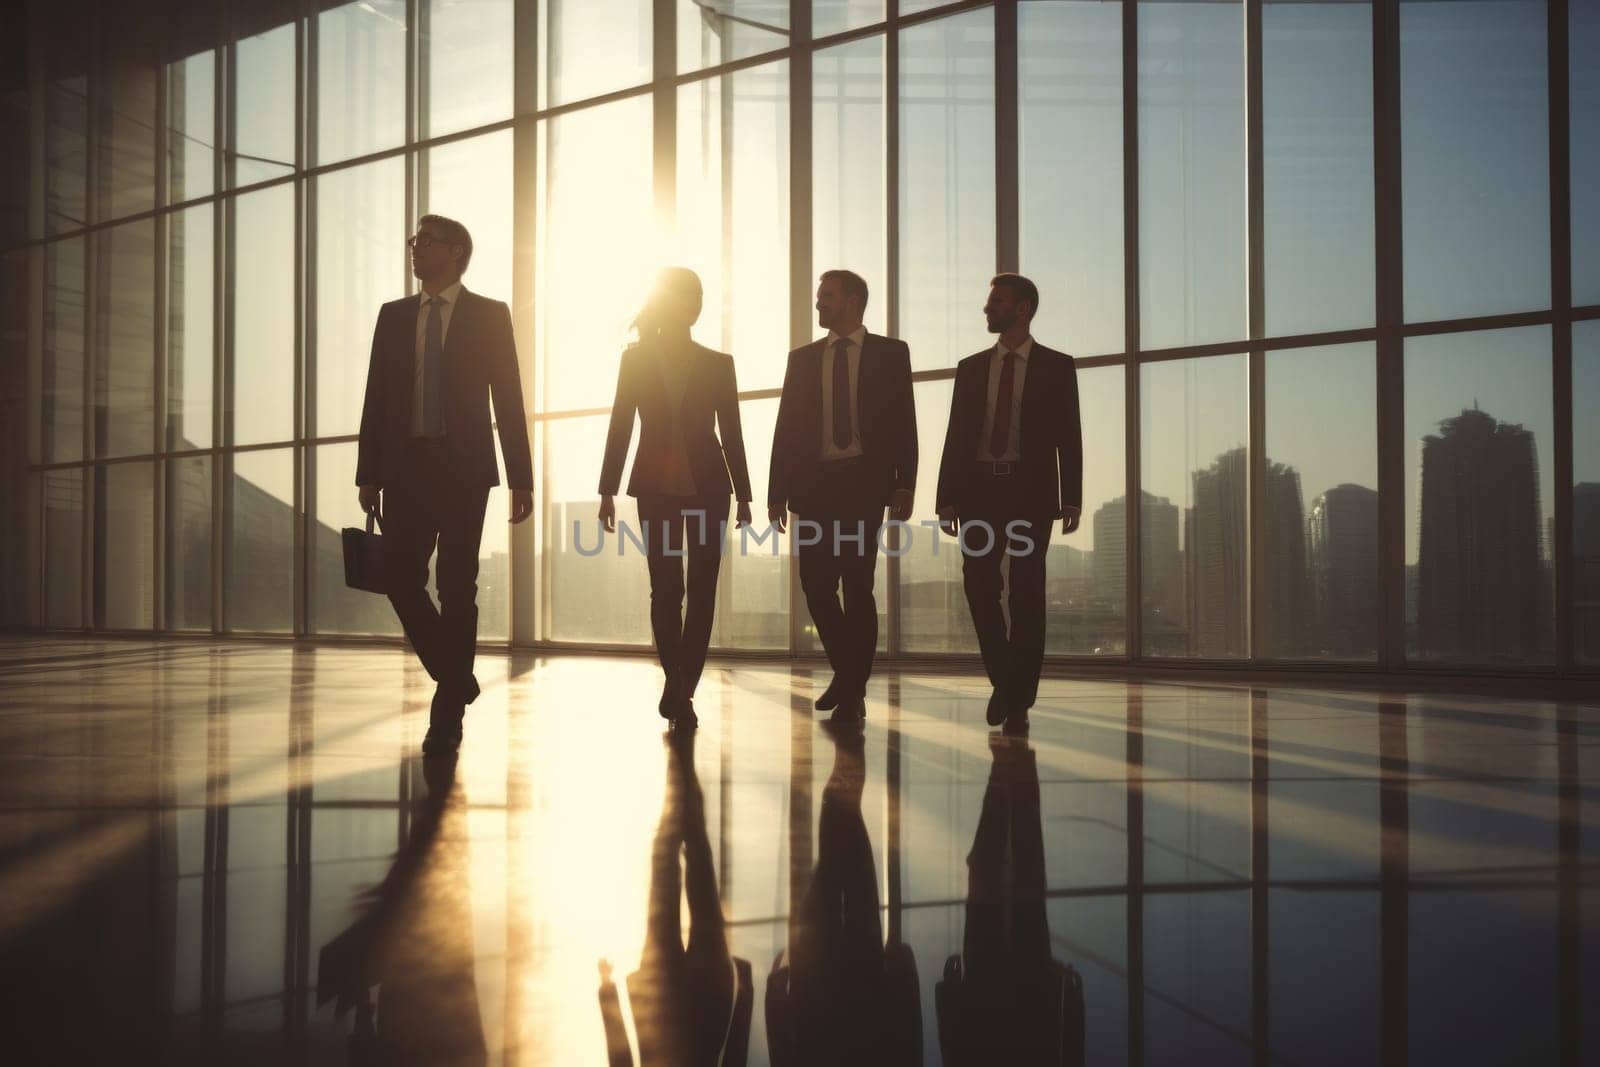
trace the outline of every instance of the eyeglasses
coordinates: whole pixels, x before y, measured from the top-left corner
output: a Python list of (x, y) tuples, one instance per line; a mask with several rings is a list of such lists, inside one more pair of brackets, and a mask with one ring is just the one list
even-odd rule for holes
[(419, 233), (406, 239), (406, 247), (411, 250), (426, 249), (439, 242), (439, 240), (431, 235), (424, 233)]

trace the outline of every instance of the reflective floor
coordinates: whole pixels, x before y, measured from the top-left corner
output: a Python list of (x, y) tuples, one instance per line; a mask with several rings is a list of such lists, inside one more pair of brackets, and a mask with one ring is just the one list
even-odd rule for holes
[(993, 736), (982, 720), (988, 691), (975, 677), (889, 671), (872, 681), (866, 729), (854, 737), (824, 730), (810, 704), (826, 673), (757, 665), (707, 670), (695, 738), (664, 742), (654, 666), (646, 659), (485, 657), (458, 762), (417, 759), (431, 685), (400, 649), (28, 639), (0, 639), (0, 962), (8, 1062), (687, 1064), (1412, 1064), (1600, 1063), (1600, 705), (1228, 686), (1046, 680), (1028, 741)]

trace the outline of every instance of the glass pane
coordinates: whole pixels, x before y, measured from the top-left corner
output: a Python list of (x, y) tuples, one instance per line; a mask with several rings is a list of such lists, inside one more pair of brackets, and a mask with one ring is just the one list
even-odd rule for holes
[(688, 85), (679, 90), (678, 117), (676, 235), (667, 258), (694, 270), (702, 279), (704, 306), (694, 333), (698, 342), (735, 355), (739, 388), (746, 390), (781, 386), (789, 338), (789, 178), (788, 63), (782, 62)]
[(41, 381), (42, 411), (40, 453), (44, 462), (65, 462), (83, 458), (86, 304), (85, 287), (85, 240), (81, 237), (47, 244), (44, 249), (44, 309)]
[(513, 108), (514, 6), (512, 0), (428, 0), (421, 8), (427, 67), (424, 81), (426, 105), (420, 112), (424, 119), (422, 137), (437, 136), (510, 118)]
[(149, 461), (108, 465), (98, 468), (99, 495), (95, 519), (95, 605), (96, 625), (108, 629), (150, 629), (154, 623), (154, 536), (155, 464)]
[(157, 66), (142, 59), (142, 42), (129, 42), (125, 35), (116, 48), (117, 56), (105, 70), (98, 137), (100, 150), (97, 167), (100, 200), (96, 204), (99, 219), (114, 219), (152, 209), (155, 203), (155, 131), (157, 127)]
[[(235, 1033), (252, 1030), (277, 1035), (284, 1010), (276, 999), (283, 988), (287, 947), (284, 927), (289, 913), (286, 861), (288, 820), (285, 805), (268, 803), (236, 804), (227, 809), (227, 873), (221, 884), (225, 889), (223, 959), (223, 996), (232, 1006), (223, 1025)], [(230, 716), (230, 745), (241, 781), (251, 781), (251, 770), (288, 748), (287, 714), (275, 708), (269, 713), (250, 707), (250, 713)]]
[(1249, 491), (1247, 358), (1242, 354), (1148, 364), (1141, 368), (1141, 563), (1144, 654), (1152, 656), (1231, 658), (1248, 656), (1248, 495)]
[(45, 570), (44, 621), (46, 626), (73, 628), (83, 626), (83, 515), (84, 471), (79, 469), (46, 472), (43, 476), (43, 521), (42, 540)]
[(317, 160), (325, 163), (362, 155), (401, 143), (405, 136), (406, 48), (406, 0), (363, 0), (322, 11), (318, 16), (317, 65)]
[(177, 451), (211, 446), (213, 436), (214, 273), (213, 206), (205, 205), (169, 215), (168, 313), (167, 328), (168, 421), (166, 447)]
[(1371, 343), (1272, 352), (1266, 356), (1266, 458), (1263, 596), (1262, 657), (1372, 660), (1376, 657), (1379, 606), (1375, 348)]
[(234, 285), (229, 297), (232, 308), (230, 319), (232, 374), (225, 414), (232, 428), (231, 443), (242, 445), (287, 440), (293, 435), (295, 341), (294, 192), (290, 185), (281, 185), (240, 197), (232, 202), (234, 246), (232, 250)]
[(883, 21), (885, 16), (883, 0), (812, 0), (812, 38), (819, 38)]
[(789, 47), (789, 0), (677, 0), (678, 70), (682, 73)]
[(1484, 0), (1472, 3), (1407, 2), (1400, 4), (1402, 179), (1405, 316), (1409, 322), (1545, 308), (1550, 306), (1548, 95), (1545, 10), (1542, 0)]
[(232, 185), (241, 186), (288, 174), (295, 166), (295, 117), (297, 102), (295, 27), (291, 23), (237, 42), (234, 81), (235, 114), (232, 132), (234, 150), (229, 160)]
[(1121, 11), (1115, 4), (1077, 3), (1023, 3), (1019, 9), (1019, 206), (1021, 271), (1049, 288), (1035, 321), (1036, 330), (1073, 355), (1110, 354), (1124, 349)]
[(45, 87), (46, 128), (45, 133), (45, 186), (46, 232), (52, 235), (79, 228), (87, 223), (87, 178), (88, 78), (78, 75), (54, 78)]
[(165, 530), (166, 628), (175, 630), (194, 629), (206, 630), (211, 627), (212, 459), (208, 455), (169, 460), (166, 469), (165, 504)]
[[(917, 415), (919, 463), (911, 530), (899, 533), (906, 553), (900, 560), (900, 642), (907, 652), (977, 652), (977, 643), (963, 589), (961, 556), (957, 543), (938, 530), (935, 514), (937, 480), (953, 393), (953, 379), (941, 379), (915, 383), (914, 396)], [(880, 573), (887, 570), (880, 558)]]
[(453, 143), (426, 151), (426, 209), (457, 220), (467, 227), (473, 241), (473, 252), (465, 279), (471, 291), (512, 303), (513, 163), (513, 131), (502, 131)]
[[(651, 105), (645, 96), (559, 116), (541, 124), (539, 155), (544, 165), (539, 186), (540, 288), (538, 307), (538, 410), (555, 410), (609, 406), (613, 398), (616, 371), (630, 324), (653, 273), (653, 253), (618, 258), (618, 248), (654, 248)], [(592, 452), (596, 485), (601, 450)], [(604, 297), (596, 300), (597, 283), (603, 279)]]
[(214, 187), (215, 141), (215, 55), (209, 50), (168, 65), (168, 203), (177, 203), (210, 194)]
[(545, 44), (541, 106), (553, 106), (648, 82), (651, 78), (653, 46), (651, 0), (540, 0), (540, 38)]
[[(539, 535), (538, 581), (545, 591), (542, 611), (547, 639), (650, 645), (648, 573), (645, 559), (635, 543), (619, 541), (624, 522), (637, 533), (637, 514), (631, 498), (618, 498), (618, 534), (599, 541), (597, 484), (608, 424), (606, 415), (550, 420), (539, 424), (541, 480), (544, 496)], [(637, 427), (625, 470), (630, 470), (638, 439)], [(579, 457), (586, 462), (572, 462), (569, 457)]]
[(100, 283), (95, 384), (96, 449), (100, 457), (154, 452), (155, 222), (148, 220), (101, 231), (95, 243)]
[(346, 527), (365, 527), (365, 516), (360, 508), (354, 481), (357, 445), (353, 442), (317, 447), (314, 453), (316, 491), (310, 525), (311, 629), (321, 633), (400, 634), (400, 626), (387, 597), (345, 586), (341, 530)]
[(1549, 327), (1536, 327), (1408, 339), (1405, 346), (1407, 635), (1408, 655), (1414, 659), (1485, 664), (1547, 663), (1553, 656), (1553, 579), (1548, 533), (1553, 520), (1552, 391)]
[(1573, 325), (1572, 391), (1573, 413), (1573, 621), (1575, 657), (1584, 664), (1600, 664), (1600, 428), (1591, 411), (1595, 398), (1600, 396), (1600, 321), (1586, 321)]
[(375, 321), (380, 304), (405, 294), (405, 177), (403, 160), (397, 157), (358, 167), (339, 170), (319, 176), (314, 184), (317, 201), (316, 404), (315, 436), (323, 437), (350, 434), (358, 431)]
[(1266, 3), (1262, 9), (1263, 56), (1264, 260), (1266, 333), (1286, 335), (1374, 324), (1374, 211), (1371, 7), (1359, 2)]
[(1243, 5), (1238, 3), (1144, 2), (1139, 5), (1138, 69), (1141, 345), (1147, 349), (1216, 342), (1247, 335), (1245, 94)]
[(1082, 521), (1077, 532), (1063, 536), (1057, 524), (1047, 558), (1047, 653), (1083, 655), (1122, 655), (1126, 653), (1126, 548), (1125, 369), (1121, 365), (1077, 370), (1084, 453)]
[(1600, 0), (1569, 0), (1568, 11), (1570, 48), (1569, 73), (1572, 276), (1572, 300), (1577, 305), (1600, 304), (1600, 243), (1592, 238), (1600, 229), (1600, 66), (1592, 58), (1600, 53)]
[(787, 535), (769, 535), (764, 496), (779, 397), (742, 402), (739, 410), (744, 443), (756, 500), (752, 503), (753, 522), (747, 533), (733, 529), (734, 515), (730, 510), (729, 529), (719, 581), (716, 614), (712, 642), (714, 647), (753, 649), (788, 649), (790, 615), (789, 561), (790, 547)]
[(225, 504), (224, 619), (228, 631), (289, 631), (293, 627), (294, 549), (295, 516), (292, 451), (284, 449), (241, 453), (225, 458), (224, 479)]
[[(867, 282), (869, 293), (869, 320), (883, 330), (887, 308), (887, 262), (884, 89), (884, 38), (874, 37), (819, 51), (813, 57), (813, 276), (833, 267), (853, 270)], [(808, 292), (815, 289), (815, 280), (807, 280)]]
[(901, 35), (901, 100), (900, 332), (910, 345), (913, 369), (945, 368), (985, 344), (980, 314), (995, 267), (995, 194), (994, 13), (989, 9), (908, 27)]
[[(1160, 893), (1144, 897), (1145, 988), (1132, 994), (1142, 998), (1143, 1047), (1150, 1063), (1195, 1062), (1221, 1067), (1252, 1062), (1248, 1041), (1238, 1036), (1251, 1032), (1251, 898), (1248, 892)], [(1176, 829), (1193, 838), (1202, 819), (1185, 822), (1180, 811)], [(1217, 872), (1196, 862), (1195, 880), (1214, 880)], [(1181, 839), (1174, 846), (1181, 856), (1192, 841)]]

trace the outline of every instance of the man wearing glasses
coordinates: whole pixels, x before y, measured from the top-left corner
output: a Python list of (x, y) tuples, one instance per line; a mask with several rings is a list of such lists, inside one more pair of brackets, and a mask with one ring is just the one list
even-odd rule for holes
[[(480, 692), (473, 671), (477, 627), (476, 582), (480, 542), (489, 489), (500, 483), (491, 434), (491, 395), (512, 499), (510, 522), (519, 524), (532, 512), (532, 467), (510, 313), (506, 304), (468, 292), (460, 282), (473, 254), (470, 234), (460, 222), (437, 215), (424, 215), (408, 243), (413, 271), (423, 290), (418, 294), (384, 304), (377, 319), (360, 430), (356, 481), (363, 510), (379, 513), (383, 522), (387, 591), (409, 641), (436, 684), (423, 751), (430, 754), (455, 752), (460, 745), (465, 708)], [(427, 590), (428, 563), (437, 546), (437, 608)]]

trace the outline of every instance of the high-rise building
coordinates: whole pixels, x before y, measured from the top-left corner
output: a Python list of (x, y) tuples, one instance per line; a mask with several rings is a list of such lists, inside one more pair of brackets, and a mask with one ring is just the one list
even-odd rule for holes
[[(1140, 524), (1143, 547), (1142, 572), (1145, 648), (1154, 653), (1182, 654), (1185, 629), (1182, 554), (1178, 537), (1179, 509), (1167, 499), (1144, 491), (1140, 497)], [(1127, 497), (1117, 497), (1098, 508), (1093, 515), (1094, 549), (1090, 573), (1090, 588), (1096, 601), (1119, 606), (1126, 598)]]
[(1240, 657), (1249, 655), (1247, 598), (1249, 565), (1248, 513), (1249, 473), (1247, 449), (1240, 447), (1219, 455), (1208, 468), (1192, 472), (1192, 505), (1185, 514), (1184, 572), (1187, 596), (1188, 654), (1208, 658)]
[(1316, 641), (1312, 624), (1311, 587), (1307, 566), (1306, 523), (1301, 479), (1297, 468), (1268, 461), (1265, 473), (1264, 495), (1261, 603), (1264, 613), (1262, 654), (1270, 657), (1297, 658), (1315, 654)]
[(1546, 573), (1541, 563), (1541, 530), (1536, 446), (1533, 432), (1474, 408), (1440, 423), (1439, 432), (1424, 437), (1422, 453), (1417, 641), (1417, 654), (1426, 659), (1524, 662), (1548, 657), (1552, 641)]
[(1600, 663), (1600, 482), (1585, 482), (1575, 485), (1573, 492), (1573, 577), (1572, 581), (1574, 652), (1579, 661), (1591, 664)]
[(1309, 520), (1309, 565), (1312, 591), (1313, 633), (1321, 654), (1336, 658), (1372, 658), (1377, 650), (1378, 578), (1378, 493), (1370, 488), (1345, 482), (1323, 493), (1313, 503)]

